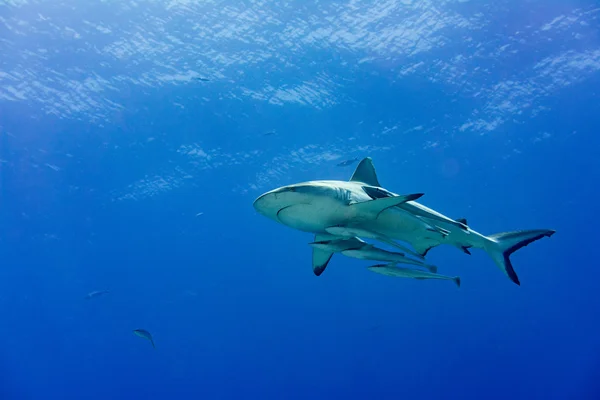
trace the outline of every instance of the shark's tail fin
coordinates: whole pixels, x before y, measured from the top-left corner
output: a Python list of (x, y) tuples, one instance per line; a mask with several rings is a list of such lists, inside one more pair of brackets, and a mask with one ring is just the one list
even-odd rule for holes
[(514, 270), (509, 257), (514, 252), (527, 245), (544, 237), (551, 237), (556, 231), (545, 229), (538, 230), (525, 230), (501, 233), (488, 236), (489, 242), (486, 243), (485, 250), (492, 258), (498, 267), (516, 284), (520, 285), (518, 277)]

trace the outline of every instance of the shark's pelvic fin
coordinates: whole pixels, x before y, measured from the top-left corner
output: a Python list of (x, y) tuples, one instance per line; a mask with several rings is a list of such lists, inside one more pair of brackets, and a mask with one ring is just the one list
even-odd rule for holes
[[(312, 265), (313, 271), (316, 276), (320, 276), (326, 268), (328, 264), (334, 253), (319, 249), (313, 247), (312, 252)], [(331, 236), (327, 235), (320, 235), (316, 234), (313, 242), (318, 242), (331, 239)]]
[(413, 244), (413, 246), (418, 254), (422, 257), (425, 257), (430, 250), (435, 247), (439, 245), (439, 242), (427, 241), (425, 242), (418, 242)]
[(356, 209), (360, 213), (370, 214), (374, 216), (375, 219), (385, 210), (389, 208), (394, 207), (407, 202), (415, 200), (423, 196), (423, 193), (418, 193), (416, 194), (402, 195), (391, 197), (381, 198), (358, 203), (351, 204), (350, 206)]
[(518, 277), (510, 261), (510, 255), (521, 248), (544, 237), (551, 237), (555, 232), (555, 230), (541, 229), (539, 230), (525, 230), (510, 232), (500, 233), (488, 236), (489, 241), (485, 246), (486, 252), (490, 255), (497, 265), (515, 284), (520, 285)]
[(350, 181), (355, 182), (360, 182), (364, 183), (368, 185), (379, 187), (381, 186), (378, 180), (376, 172), (371, 157), (366, 157), (358, 164), (350, 180)]

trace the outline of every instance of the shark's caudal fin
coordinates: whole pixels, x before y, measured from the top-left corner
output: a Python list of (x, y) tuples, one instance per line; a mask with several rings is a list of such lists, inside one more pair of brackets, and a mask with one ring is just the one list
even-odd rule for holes
[(510, 232), (500, 233), (488, 236), (489, 242), (485, 244), (485, 249), (497, 265), (515, 284), (520, 285), (518, 277), (510, 261), (510, 255), (521, 248), (544, 237), (551, 237), (555, 232), (555, 230), (541, 229), (539, 230), (526, 230)]
[(355, 171), (349, 181), (356, 182), (361, 182), (366, 184), (372, 186), (380, 187), (376, 172), (371, 158), (366, 156), (357, 166)]
[[(316, 248), (312, 248), (312, 265), (313, 271), (316, 276), (320, 276), (326, 268), (328, 264), (334, 253)], [(318, 242), (328, 240), (332, 237), (328, 235), (320, 235), (316, 234), (313, 242)]]

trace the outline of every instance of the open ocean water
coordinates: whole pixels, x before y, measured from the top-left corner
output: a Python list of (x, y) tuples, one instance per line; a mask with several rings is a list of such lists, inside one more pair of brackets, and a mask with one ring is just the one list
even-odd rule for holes
[[(75, 399), (600, 399), (600, 272), (598, 259), (600, 196), (600, 6), (597, 1), (351, 0), (344, 1), (186, 0), (0, 0), (0, 400)], [(460, 289), (448, 281), (401, 279), (374, 274), (365, 268), (372, 263), (335, 254), (326, 270), (317, 278), (310, 267), (313, 235), (278, 224), (257, 213), (252, 204), (261, 194), (281, 186), (312, 180), (348, 180), (364, 157), (371, 157), (382, 186), (396, 194), (425, 193), (419, 202), (452, 218), (466, 218), (470, 227), (484, 234), (526, 229), (554, 229), (557, 233), (517, 251), (510, 257), (522, 285), (512, 283), (484, 251), (472, 248), (470, 256), (451, 246), (437, 246), (426, 255), (442, 274), (461, 277)]]

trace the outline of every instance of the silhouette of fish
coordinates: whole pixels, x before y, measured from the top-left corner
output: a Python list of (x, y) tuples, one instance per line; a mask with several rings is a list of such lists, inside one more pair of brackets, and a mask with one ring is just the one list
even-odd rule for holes
[(197, 78), (193, 78), (196, 80), (206, 82), (211, 81), (207, 78), (199, 77), (195, 77)]
[(349, 166), (353, 164), (357, 161), (358, 161), (358, 158), (353, 158), (355, 159), (349, 159), (341, 162), (337, 164), (337, 166), (342, 167)]
[(93, 291), (88, 293), (85, 298), (87, 299), (91, 299), (95, 297), (110, 293), (110, 291), (108, 290), (100, 290), (96, 291)]
[(154, 348), (155, 348), (155, 345), (151, 334), (147, 331), (143, 329), (136, 329), (132, 331), (136, 336), (149, 340)]

